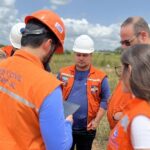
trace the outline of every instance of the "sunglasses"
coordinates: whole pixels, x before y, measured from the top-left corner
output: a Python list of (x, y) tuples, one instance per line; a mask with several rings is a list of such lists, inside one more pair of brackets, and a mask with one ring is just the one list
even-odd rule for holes
[(121, 45), (130, 46), (131, 46), (131, 44), (135, 38), (135, 35), (134, 38), (127, 40), (120, 41)]
[(140, 32), (136, 34), (131, 37), (130, 39), (121, 41), (120, 42), (121, 45), (130, 46), (131, 46), (131, 44), (135, 39), (135, 38), (139, 36)]

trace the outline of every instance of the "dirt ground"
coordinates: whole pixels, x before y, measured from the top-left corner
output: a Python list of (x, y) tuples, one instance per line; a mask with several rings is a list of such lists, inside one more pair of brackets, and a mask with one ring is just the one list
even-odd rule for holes
[(98, 139), (94, 139), (92, 147), (92, 150), (103, 150), (102, 146), (100, 144), (97, 140)]

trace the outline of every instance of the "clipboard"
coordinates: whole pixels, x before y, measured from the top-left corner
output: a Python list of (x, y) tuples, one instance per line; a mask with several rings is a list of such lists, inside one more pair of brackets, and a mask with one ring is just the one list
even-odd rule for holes
[(74, 114), (80, 107), (80, 105), (75, 103), (64, 101), (63, 100), (64, 114), (65, 118), (70, 115)]

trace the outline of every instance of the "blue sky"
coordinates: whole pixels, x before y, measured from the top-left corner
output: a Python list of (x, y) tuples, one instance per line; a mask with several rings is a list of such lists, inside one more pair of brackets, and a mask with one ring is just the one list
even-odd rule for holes
[(15, 23), (23, 21), (25, 16), (37, 10), (42, 9), (49, 9), (53, 10), (60, 15), (66, 27), (66, 32), (65, 49), (72, 49), (74, 39), (81, 34), (88, 34), (94, 41), (95, 45), (95, 49), (108, 49), (112, 50), (118, 47), (120, 39), (119, 34), (119, 29), (120, 25), (127, 17), (132, 16), (141, 16), (146, 19), (149, 24), (150, 20), (150, 0), (1, 0), (0, 9), (0, 26), (1, 30), (0, 39), (0, 43), (9, 44), (9, 33), (11, 28)]

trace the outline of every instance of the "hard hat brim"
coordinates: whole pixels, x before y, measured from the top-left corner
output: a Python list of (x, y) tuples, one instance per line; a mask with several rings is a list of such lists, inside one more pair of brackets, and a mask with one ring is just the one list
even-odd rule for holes
[(92, 50), (79, 49), (73, 49), (74, 52), (80, 53), (89, 54), (94, 52), (94, 49)]

